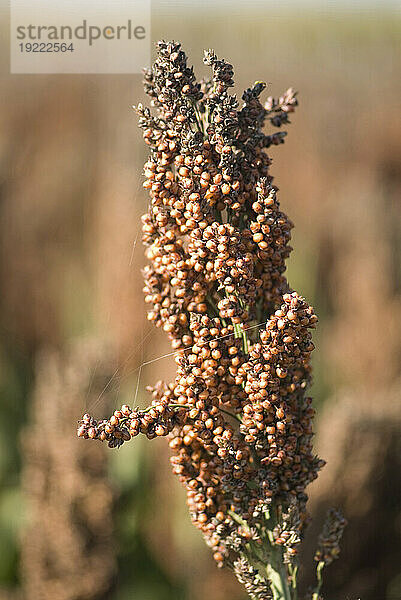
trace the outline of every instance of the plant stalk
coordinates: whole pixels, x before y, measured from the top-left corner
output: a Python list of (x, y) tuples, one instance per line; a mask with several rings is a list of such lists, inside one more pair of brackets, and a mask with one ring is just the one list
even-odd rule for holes
[(281, 548), (272, 548), (270, 561), (267, 565), (266, 570), (269, 581), (270, 582), (274, 600), (292, 600), (287, 574), (286, 567), (283, 561), (283, 557)]
[(324, 561), (319, 561), (317, 568), (317, 585), (312, 596), (312, 600), (319, 600), (320, 592), (322, 585), (323, 581), (322, 572), (323, 570), (325, 565)]

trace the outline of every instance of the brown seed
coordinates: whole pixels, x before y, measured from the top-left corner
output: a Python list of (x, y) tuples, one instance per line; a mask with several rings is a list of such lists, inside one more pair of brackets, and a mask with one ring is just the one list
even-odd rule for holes
[(276, 369), (276, 374), (277, 374), (279, 378), (285, 378), (287, 375), (287, 371), (285, 369), (278, 367)]
[(92, 439), (94, 439), (96, 437), (97, 433), (96, 429), (94, 427), (90, 427), (87, 432), (88, 437)]
[(77, 436), (80, 437), (85, 437), (86, 433), (86, 429), (85, 425), (81, 425), (78, 429), (77, 432)]

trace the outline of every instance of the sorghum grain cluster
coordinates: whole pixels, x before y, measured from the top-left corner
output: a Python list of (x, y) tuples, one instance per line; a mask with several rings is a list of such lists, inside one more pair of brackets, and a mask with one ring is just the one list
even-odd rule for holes
[(327, 565), (332, 563), (338, 557), (340, 550), (339, 544), (343, 534), (344, 529), (346, 525), (346, 521), (341, 513), (334, 509), (329, 509), (323, 529), (318, 541), (318, 548), (315, 555), (315, 560), (318, 562), (322, 561)]
[[(290, 89), (278, 99), (268, 98), (264, 105), (259, 101), (266, 84), (258, 82), (244, 92), (241, 103), (228, 91), (233, 85), (233, 67), (210, 51), (206, 52), (204, 62), (211, 67), (212, 77), (198, 83), (178, 42), (158, 42), (157, 58), (151, 70), (145, 72), (145, 89), (157, 114), (139, 104), (136, 109), (150, 155), (144, 168), (150, 203), (148, 212), (143, 218), (143, 236), (148, 264), (144, 270), (145, 300), (149, 305), (148, 319), (167, 333), (176, 352), (177, 374), (172, 384), (156, 384), (151, 406), (143, 410), (124, 406), (109, 419), (97, 422), (89, 415), (84, 415), (77, 435), (107, 441), (112, 448), (143, 432), (148, 438), (169, 435), (173, 470), (185, 487), (192, 521), (203, 533), (219, 566), (229, 565), (253, 598), (289, 598), (296, 581), (296, 553), (307, 520), (305, 488), (317, 475), (324, 462), (315, 456), (312, 446), (314, 410), (306, 393), (311, 376), (312, 331), (317, 321), (312, 308), (289, 284), (285, 276), (292, 224), (280, 207), (276, 186), (269, 171), (271, 161), (265, 149), (282, 143), (286, 134), (281, 129), (297, 105), (296, 93)], [(263, 131), (266, 122), (273, 129), (267, 134)]]

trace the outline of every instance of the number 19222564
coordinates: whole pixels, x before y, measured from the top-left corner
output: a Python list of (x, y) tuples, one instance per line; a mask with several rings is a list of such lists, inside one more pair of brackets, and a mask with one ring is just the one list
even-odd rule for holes
[(38, 53), (59, 52), (63, 53), (70, 52), (74, 51), (73, 43), (64, 43), (54, 42), (56, 43), (48, 42), (24, 42), (19, 44), (20, 52), (33, 52)]

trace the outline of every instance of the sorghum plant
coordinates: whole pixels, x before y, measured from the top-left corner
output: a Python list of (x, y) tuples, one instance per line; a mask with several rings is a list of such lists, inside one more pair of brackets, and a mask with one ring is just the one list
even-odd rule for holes
[[(114, 500), (112, 488), (107, 477), (107, 464), (102, 446), (88, 445), (84, 449), (71, 435), (71, 425), (77, 410), (81, 410), (83, 397), (95, 399), (101, 388), (105, 374), (110, 374), (110, 361), (103, 344), (96, 340), (79, 340), (63, 353), (50, 348), (42, 349), (36, 361), (34, 393), (30, 405), (30, 419), (21, 436), (23, 465), (22, 472), (22, 487), (25, 497), (27, 519), (21, 538), (21, 558), (22, 600), (93, 600), (110, 597), (115, 580), (116, 560), (113, 526), (113, 514)], [(95, 368), (99, 377), (90, 377)]]
[[(171, 340), (177, 366), (176, 378), (170, 385), (160, 382), (152, 389), (153, 403), (145, 409), (124, 405), (107, 420), (96, 421), (86, 413), (79, 425), (78, 436), (106, 441), (113, 448), (141, 433), (150, 438), (169, 435), (173, 470), (186, 488), (192, 522), (202, 531), (218, 565), (230, 567), (253, 599), (294, 600), (297, 596), (297, 549), (308, 521), (305, 489), (325, 463), (314, 454), (312, 446), (314, 409), (306, 392), (311, 376), (310, 358), (313, 347), (311, 332), (318, 320), (311, 307), (287, 282), (284, 264), (290, 253), (291, 222), (281, 209), (269, 169), (271, 161), (265, 150), (284, 141), (285, 133), (282, 129), (297, 105), (296, 93), (290, 89), (280, 98), (269, 97), (264, 105), (258, 100), (266, 85), (259, 81), (244, 92), (242, 106), (229, 90), (233, 85), (233, 67), (208, 50), (203, 61), (212, 68), (212, 78), (198, 83), (179, 43), (158, 42), (157, 59), (144, 78), (145, 89), (158, 115), (139, 104), (136, 108), (150, 154), (144, 172), (151, 202), (148, 213), (143, 217), (143, 239), (149, 264), (144, 270), (146, 302), (151, 306), (147, 317), (166, 332)], [(340, 515), (332, 513), (316, 552), (318, 586), (307, 597), (319, 599), (323, 567), (336, 556), (344, 522)], [(267, 135), (262, 131), (265, 123), (278, 130)]]

